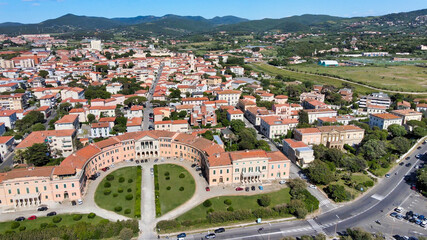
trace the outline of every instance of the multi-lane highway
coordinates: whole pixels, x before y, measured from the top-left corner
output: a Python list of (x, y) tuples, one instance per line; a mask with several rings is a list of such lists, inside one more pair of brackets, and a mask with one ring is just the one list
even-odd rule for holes
[[(404, 165), (399, 165), (390, 172), (390, 178), (383, 178), (379, 182), (373, 189), (358, 199), (354, 201), (329, 210), (319, 215), (313, 219), (258, 225), (242, 228), (228, 229), (223, 233), (217, 234), (217, 239), (227, 239), (231, 240), (244, 239), (279, 239), (285, 236), (290, 236), (313, 235), (319, 233), (324, 233), (328, 235), (335, 235), (336, 232), (344, 232), (347, 228), (358, 227), (362, 227), (371, 232), (381, 232), (387, 236), (390, 237), (396, 234), (410, 236), (427, 236), (427, 230), (417, 225), (407, 222), (403, 222), (395, 223), (394, 219), (390, 220), (389, 214), (395, 207), (400, 206), (412, 197), (419, 197), (417, 192), (410, 189), (410, 184), (404, 180), (404, 176), (416, 172), (414, 166), (418, 166), (421, 161), (425, 161), (426, 157), (422, 157), (422, 160), (416, 159), (415, 156), (427, 152), (427, 144), (422, 144), (420, 149), (413, 151), (408, 160), (403, 160)], [(416, 211), (427, 208), (424, 201), (420, 201), (420, 205), (415, 204), (410, 205), (415, 209), (406, 209)], [(201, 239), (208, 233), (201, 233), (187, 237), (187, 239)], [(381, 225), (374, 222), (380, 219)], [(410, 167), (404, 166), (408, 163), (412, 163)], [(259, 231), (260, 227), (264, 229)]]

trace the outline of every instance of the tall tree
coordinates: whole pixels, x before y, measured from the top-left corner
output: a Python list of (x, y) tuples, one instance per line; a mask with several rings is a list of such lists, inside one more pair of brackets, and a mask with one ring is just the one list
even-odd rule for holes
[(49, 151), (47, 145), (43, 143), (35, 143), (30, 147), (25, 150), (24, 157), (26, 161), (28, 164), (32, 164), (36, 166), (45, 166), (49, 161), (50, 160), (49, 155)]

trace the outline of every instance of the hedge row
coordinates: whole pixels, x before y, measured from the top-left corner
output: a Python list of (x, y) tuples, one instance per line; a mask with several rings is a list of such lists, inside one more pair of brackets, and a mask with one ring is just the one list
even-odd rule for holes
[(95, 225), (85, 222), (78, 222), (74, 224), (60, 227), (54, 224), (41, 224), (39, 229), (28, 230), (24, 231), (25, 230), (21, 225), (21, 229), (7, 231), (7, 233), (0, 235), (0, 239), (5, 240), (14, 240), (29, 239), (33, 240), (56, 239), (66, 239), (70, 240), (87, 239), (117, 239), (120, 233), (124, 229), (130, 229), (135, 236), (139, 231), (138, 220), (132, 220), (112, 222), (106, 220), (102, 220), (101, 222)]
[(155, 188), (155, 201), (156, 213), (156, 217), (162, 216), (161, 215), (161, 209), (159, 192), (160, 186), (159, 188), (158, 171), (158, 166), (156, 165), (153, 166), (154, 170), (154, 174)]
[[(134, 217), (137, 218), (141, 218), (141, 189), (142, 175), (142, 171), (141, 166), (138, 166), (137, 169), (136, 187), (135, 194), (135, 200), (134, 213)], [(128, 183), (130, 179), (131, 180), (130, 178), (128, 181)]]

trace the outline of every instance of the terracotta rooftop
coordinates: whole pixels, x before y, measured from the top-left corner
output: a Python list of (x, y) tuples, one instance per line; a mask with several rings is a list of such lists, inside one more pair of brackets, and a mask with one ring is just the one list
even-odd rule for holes
[(55, 122), (55, 124), (62, 124), (73, 123), (78, 119), (78, 115), (73, 114), (71, 115), (66, 115), (62, 117), (62, 118)]
[(370, 115), (372, 116), (383, 119), (387, 120), (392, 119), (398, 119), (401, 117), (388, 113), (383, 113), (379, 114), (374, 114)]
[(16, 145), (16, 149), (21, 149), (31, 147), (33, 144), (38, 143), (44, 143), (45, 139), (50, 136), (61, 137), (70, 137), (74, 134), (75, 130), (71, 129), (72, 130), (53, 130), (37, 131), (33, 132), (26, 137), (21, 142), (17, 147)]

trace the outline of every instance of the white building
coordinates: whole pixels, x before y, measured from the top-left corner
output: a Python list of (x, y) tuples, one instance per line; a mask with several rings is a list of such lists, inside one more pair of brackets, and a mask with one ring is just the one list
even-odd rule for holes
[(113, 95), (118, 93), (118, 92), (123, 90), (123, 85), (120, 83), (110, 83), (112, 84), (108, 84), (106, 88), (106, 91), (112, 94)]
[(284, 139), (283, 142), (283, 151), (288, 158), (295, 163), (299, 164), (301, 167), (305, 167), (315, 159), (313, 149), (303, 142), (301, 141), (297, 141), (293, 139)]
[(244, 121), (244, 116), (242, 115), (244, 115), (242, 111), (237, 109), (238, 110), (227, 110), (227, 121), (228, 119), (231, 123), (232, 120), (239, 120)]
[(90, 50), (93, 50), (102, 51), (102, 44), (101, 40), (91, 40), (90, 45)]
[(381, 129), (388, 129), (389, 126), (393, 124), (402, 125), (402, 118), (393, 114), (387, 113), (382, 113), (380, 114), (373, 114), (369, 116), (369, 124), (371, 128), (376, 126), (377, 127)]
[(133, 132), (142, 131), (143, 120), (142, 117), (134, 117), (129, 119), (128, 120), (126, 125), (127, 129), (127, 132)]
[(282, 117), (278, 116), (268, 116), (264, 117), (261, 117), (261, 119), (260, 130), (262, 134), (271, 139), (279, 137), (286, 134), (289, 130), (293, 130), (298, 124), (298, 120), (296, 119), (283, 119)]
[(111, 130), (110, 126), (108, 122), (102, 122), (98, 123), (92, 123), (91, 126), (91, 137), (96, 138), (102, 137), (105, 138), (110, 136), (110, 132)]
[(217, 100), (226, 100), (230, 106), (236, 106), (238, 103), (241, 93), (241, 91), (233, 90), (223, 90), (225, 91), (218, 92), (217, 95)]
[(154, 122), (155, 128), (155, 130), (164, 130), (174, 132), (187, 132), (189, 129), (189, 125), (187, 120), (169, 120), (167, 121), (160, 121)]

